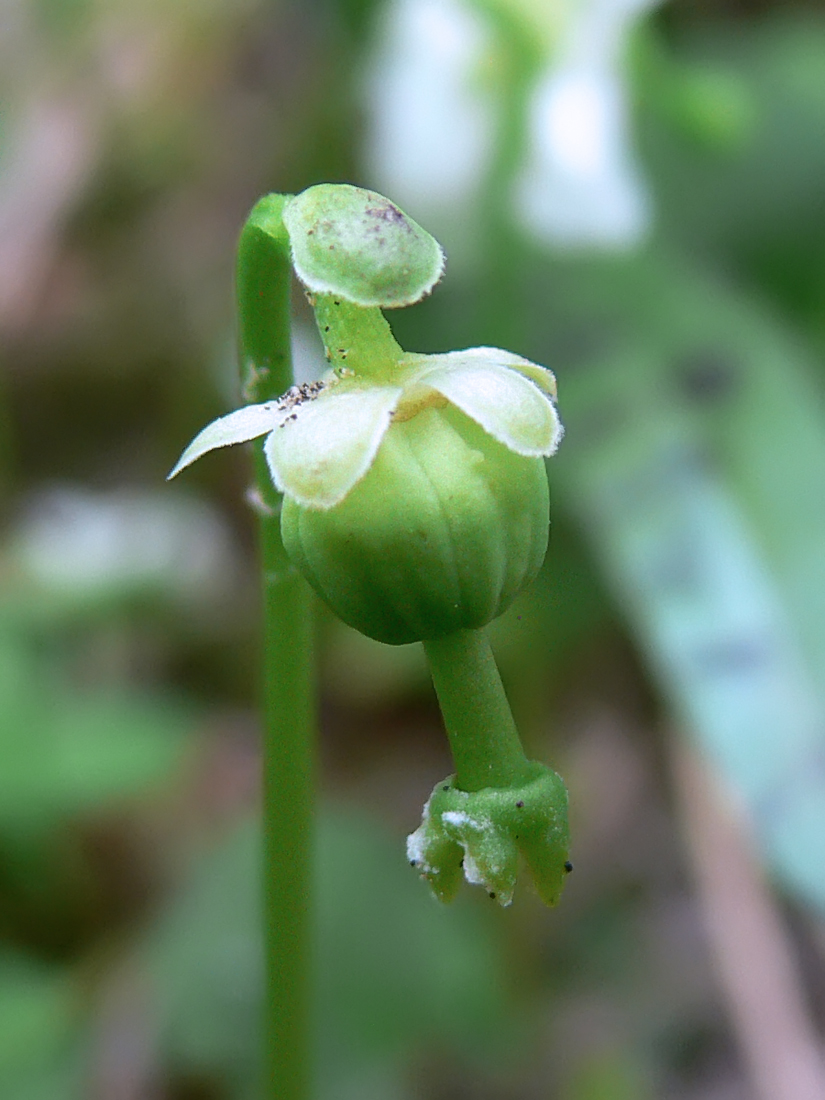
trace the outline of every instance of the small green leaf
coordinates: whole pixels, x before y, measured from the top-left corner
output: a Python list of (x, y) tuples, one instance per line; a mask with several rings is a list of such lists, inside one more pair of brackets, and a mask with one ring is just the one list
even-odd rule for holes
[(345, 184), (323, 184), (307, 189), (286, 204), (283, 217), (289, 233), (294, 267), (299, 278), (312, 292), (338, 295), (360, 306), (390, 308), (413, 304), (429, 293), (443, 273), (444, 256), (436, 240), (389, 200), (376, 193)]

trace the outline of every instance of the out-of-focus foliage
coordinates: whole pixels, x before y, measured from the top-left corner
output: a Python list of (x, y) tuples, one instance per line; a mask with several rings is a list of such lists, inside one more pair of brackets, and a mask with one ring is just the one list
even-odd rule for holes
[[(320, 827), (317, 886), (319, 1040), (322, 1096), (355, 1097), (394, 1088), (392, 1081), (411, 1048), (436, 1042), (472, 1051), (485, 1042), (498, 1042), (495, 1032), (503, 1026), (504, 988), (489, 924), (477, 909), (437, 909), (404, 865), (390, 839), (377, 833), (366, 818), (339, 812), (324, 818)], [(197, 868), (144, 948), (160, 1005), (162, 1042), (173, 1064), (187, 1073), (217, 1074), (230, 1080), (239, 1095), (253, 1095), (259, 1060), (258, 1005), (263, 986), (258, 873), (261, 848), (257, 832), (247, 821)]]
[[(265, 190), (294, 191), (327, 179), (384, 189), (447, 247), (448, 275), (427, 303), (391, 316), (403, 346), (426, 352), (486, 344), (510, 347), (556, 371), (567, 437), (551, 468), (553, 523), (549, 560), (530, 592), (492, 629), (504, 676), (527, 741), (570, 779), (575, 867), (562, 907), (548, 915), (526, 892), (503, 914), (480, 897), (439, 910), (403, 862), (403, 842), (435, 780), (450, 769), (418, 649), (379, 647), (320, 614), (324, 794), (318, 865), (319, 1084), (330, 1099), (559, 1097), (568, 1100), (750, 1095), (709, 955), (667, 778), (674, 735), (691, 734), (749, 812), (766, 866), (785, 891), (812, 1018), (825, 1022), (825, 971), (817, 938), (825, 896), (825, 576), (825, 212), (825, 19), (815, 5), (580, 0), (325, 0), (319, 3), (16, 0), (0, 12), (0, 492), (5, 507), (0, 542), (0, 1094), (18, 1100), (254, 1100), (260, 977), (257, 919), (255, 570), (243, 455), (204, 458), (179, 491), (161, 484), (181, 447), (206, 421), (236, 405), (231, 283), (234, 238), (251, 204)], [(321, 368), (298, 294), (298, 366), (305, 378)]]

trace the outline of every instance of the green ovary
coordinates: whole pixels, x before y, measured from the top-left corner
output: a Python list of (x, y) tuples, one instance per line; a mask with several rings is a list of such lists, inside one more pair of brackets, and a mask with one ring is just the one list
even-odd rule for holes
[(409, 420), (392, 424), (369, 471), (340, 504), (327, 511), (308, 509), (287, 498), (282, 513), (282, 536), (287, 553), (312, 586), (341, 619), (368, 636), (389, 644), (402, 644), (481, 627), (502, 613), (537, 573), (546, 552), (549, 527), (549, 494), (543, 459), (516, 455), (453, 406), (422, 411)]

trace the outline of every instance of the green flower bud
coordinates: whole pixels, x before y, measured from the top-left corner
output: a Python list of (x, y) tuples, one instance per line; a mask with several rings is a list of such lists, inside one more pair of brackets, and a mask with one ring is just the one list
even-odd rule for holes
[(346, 622), (370, 637), (395, 645), (481, 627), (502, 613), (539, 571), (548, 543), (549, 497), (544, 460), (515, 453), (446, 401), (442, 407), (427, 407), (405, 420), (396, 419), (388, 429), (369, 470), (340, 503), (325, 510), (307, 507), (287, 496), (282, 510), (282, 537), (289, 556), (325, 602)]
[(407, 840), (407, 855), (440, 900), (449, 901), (456, 895), (463, 876), (469, 883), (481, 885), (504, 907), (511, 903), (521, 858), (526, 863), (541, 899), (550, 906), (557, 905), (567, 873), (573, 868), (568, 861), (569, 835), (567, 820), (567, 792), (561, 777), (547, 767), (536, 762), (530, 764), (528, 781), (504, 788), (487, 787), (470, 793), (456, 787), (454, 776), (437, 785), (425, 807), (421, 826)]

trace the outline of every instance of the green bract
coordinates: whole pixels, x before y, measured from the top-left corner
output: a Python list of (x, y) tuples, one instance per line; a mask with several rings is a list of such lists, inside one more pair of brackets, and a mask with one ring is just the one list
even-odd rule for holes
[(485, 625), (504, 611), (540, 568), (547, 546), (549, 518), (548, 486), (543, 461), (514, 453), (446, 401), (443, 408), (428, 408), (390, 427), (369, 471), (338, 506), (323, 511), (305, 507), (287, 497), (282, 514), (282, 536), (289, 556), (320, 595), (344, 621), (367, 635), (390, 644), (406, 643)]
[(525, 784), (467, 792), (457, 787), (453, 776), (437, 785), (425, 806), (421, 825), (407, 840), (407, 855), (441, 900), (452, 900), (464, 878), (473, 884), (481, 885), (503, 906), (511, 904), (520, 861), (524, 859), (541, 899), (551, 907), (558, 902), (570, 865), (567, 859), (570, 841), (567, 820), (567, 792), (561, 777), (544, 765), (534, 762), (528, 766), (532, 774)]
[(386, 198), (373, 192), (342, 184), (325, 184), (311, 187), (287, 202), (283, 216), (289, 234), (295, 273), (312, 292), (339, 295), (360, 306), (391, 308), (414, 304), (428, 293), (443, 274), (444, 256), (436, 240)]

